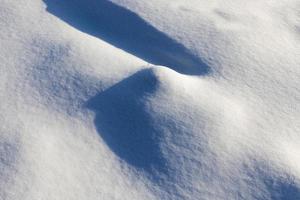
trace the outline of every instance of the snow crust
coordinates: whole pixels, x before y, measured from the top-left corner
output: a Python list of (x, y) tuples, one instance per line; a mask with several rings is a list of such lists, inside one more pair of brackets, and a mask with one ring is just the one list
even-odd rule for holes
[(222, 200), (229, 199), (262, 200), (300, 200), (300, 41), (300, 3), (296, 0), (247, 1), (243, 0), (222, 1), (188, 0), (42, 0), (0, 0), (0, 199), (9, 200), (54, 200), (82, 199), (133, 200), (149, 199), (178, 200)]

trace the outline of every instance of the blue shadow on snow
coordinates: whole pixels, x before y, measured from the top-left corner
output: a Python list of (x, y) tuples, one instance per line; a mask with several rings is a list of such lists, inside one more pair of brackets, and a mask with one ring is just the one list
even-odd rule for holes
[(145, 103), (148, 95), (154, 92), (157, 86), (157, 80), (153, 75), (151, 69), (145, 69), (138, 72), (108, 89), (100, 93), (91, 99), (86, 104), (87, 108), (95, 112), (96, 116), (94, 122), (98, 132), (111, 150), (121, 159), (135, 168), (143, 170), (151, 175), (155, 175), (155, 173), (162, 173), (166, 174), (166, 163), (160, 151), (159, 145), (160, 137), (159, 132), (155, 129), (155, 125), (150, 116)]
[[(279, 174), (274, 172), (265, 162), (266, 161), (261, 161), (253, 160), (254, 164), (255, 167), (252, 169), (246, 168), (247, 171), (253, 173), (249, 173), (250, 177), (254, 179), (260, 179), (264, 184), (268, 193), (268, 198), (266, 197), (257, 197), (254, 199), (261, 200), (269, 199), (276, 200), (300, 200), (300, 190), (299, 183), (296, 182), (294, 177), (290, 176), (287, 174)], [(251, 184), (255, 184), (254, 180)], [(256, 188), (256, 185), (252, 186)], [(255, 196), (255, 191), (253, 193)]]
[(209, 72), (209, 67), (197, 57), (192, 54), (181, 44), (172, 39), (162, 32), (156, 29), (133, 12), (127, 9), (117, 5), (107, 0), (43, 0), (47, 6), (47, 11), (51, 13), (74, 27), (84, 32), (99, 38), (140, 58), (152, 64), (165, 66), (181, 73), (193, 75), (202, 75)]
[(295, 185), (297, 184), (291, 180), (286, 181), (282, 180), (275, 180), (270, 178), (265, 180), (265, 183), (269, 191), (270, 191), (271, 197), (272, 200), (300, 200), (300, 190), (299, 186)]

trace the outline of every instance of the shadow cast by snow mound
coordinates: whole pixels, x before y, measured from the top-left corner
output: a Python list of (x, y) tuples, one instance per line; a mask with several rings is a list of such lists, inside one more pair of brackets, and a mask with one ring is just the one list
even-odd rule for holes
[(165, 173), (165, 161), (160, 151), (159, 145), (160, 137), (159, 132), (155, 130), (155, 126), (147, 109), (147, 96), (155, 91), (157, 86), (157, 80), (150, 69), (146, 69), (136, 73), (130, 77), (122, 81), (103, 92), (97, 95), (88, 101), (86, 105), (89, 109), (93, 110), (96, 114), (94, 123), (99, 134), (109, 147), (117, 156), (130, 165), (138, 169), (146, 171), (150, 174), (161, 173)]
[(43, 0), (47, 6), (47, 11), (58, 17), (72, 26), (84, 32), (99, 38), (140, 58), (150, 63), (168, 67), (178, 72), (193, 75), (202, 75), (209, 72), (209, 67), (197, 57), (192, 54), (185, 47), (155, 28), (131, 11), (106, 0)]
[(264, 186), (257, 189), (263, 189), (267, 192), (265, 196), (260, 196), (260, 192), (253, 192), (255, 199), (260, 200), (270, 199), (273, 200), (296, 200), (300, 199), (300, 191), (299, 182), (294, 176), (283, 173), (279, 171), (275, 171), (269, 164), (262, 161), (253, 160), (254, 167), (251, 169), (246, 167), (246, 172), (252, 180), (249, 184), (253, 186), (248, 188), (256, 187), (261, 184), (256, 184), (258, 180), (262, 182)]
[(291, 200), (300, 199), (300, 189), (298, 185), (292, 180), (292, 178), (285, 180), (278, 178), (277, 179), (273, 177), (266, 177), (264, 181), (270, 193), (271, 197), (272, 200)]
[(300, 190), (298, 186), (297, 188), (297, 185), (293, 183), (279, 182), (274, 182), (270, 181), (269, 183), (268, 181), (268, 187), (269, 187), (271, 192), (270, 192), (272, 199), (273, 200), (291, 200), (300, 199)]

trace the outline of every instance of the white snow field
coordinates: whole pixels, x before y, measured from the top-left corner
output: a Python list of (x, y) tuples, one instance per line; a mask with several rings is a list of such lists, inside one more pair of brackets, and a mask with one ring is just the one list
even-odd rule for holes
[(300, 200), (300, 0), (91, 0), (0, 0), (0, 200)]

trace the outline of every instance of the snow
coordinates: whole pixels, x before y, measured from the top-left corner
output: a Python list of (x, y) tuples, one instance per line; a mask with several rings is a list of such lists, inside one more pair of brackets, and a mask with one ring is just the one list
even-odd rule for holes
[(249, 1), (241, 0), (224, 1), (184, 0), (63, 0), (22, 0), (16, 1), (0, 0), (0, 125), (0, 199), (10, 200), (21, 199), (27, 200), (52, 199), (93, 199), (138, 200), (142, 199), (189, 200), (201, 199), (293, 200), (300, 199), (300, 83), (300, 12), (300, 1), (292, 0)]

